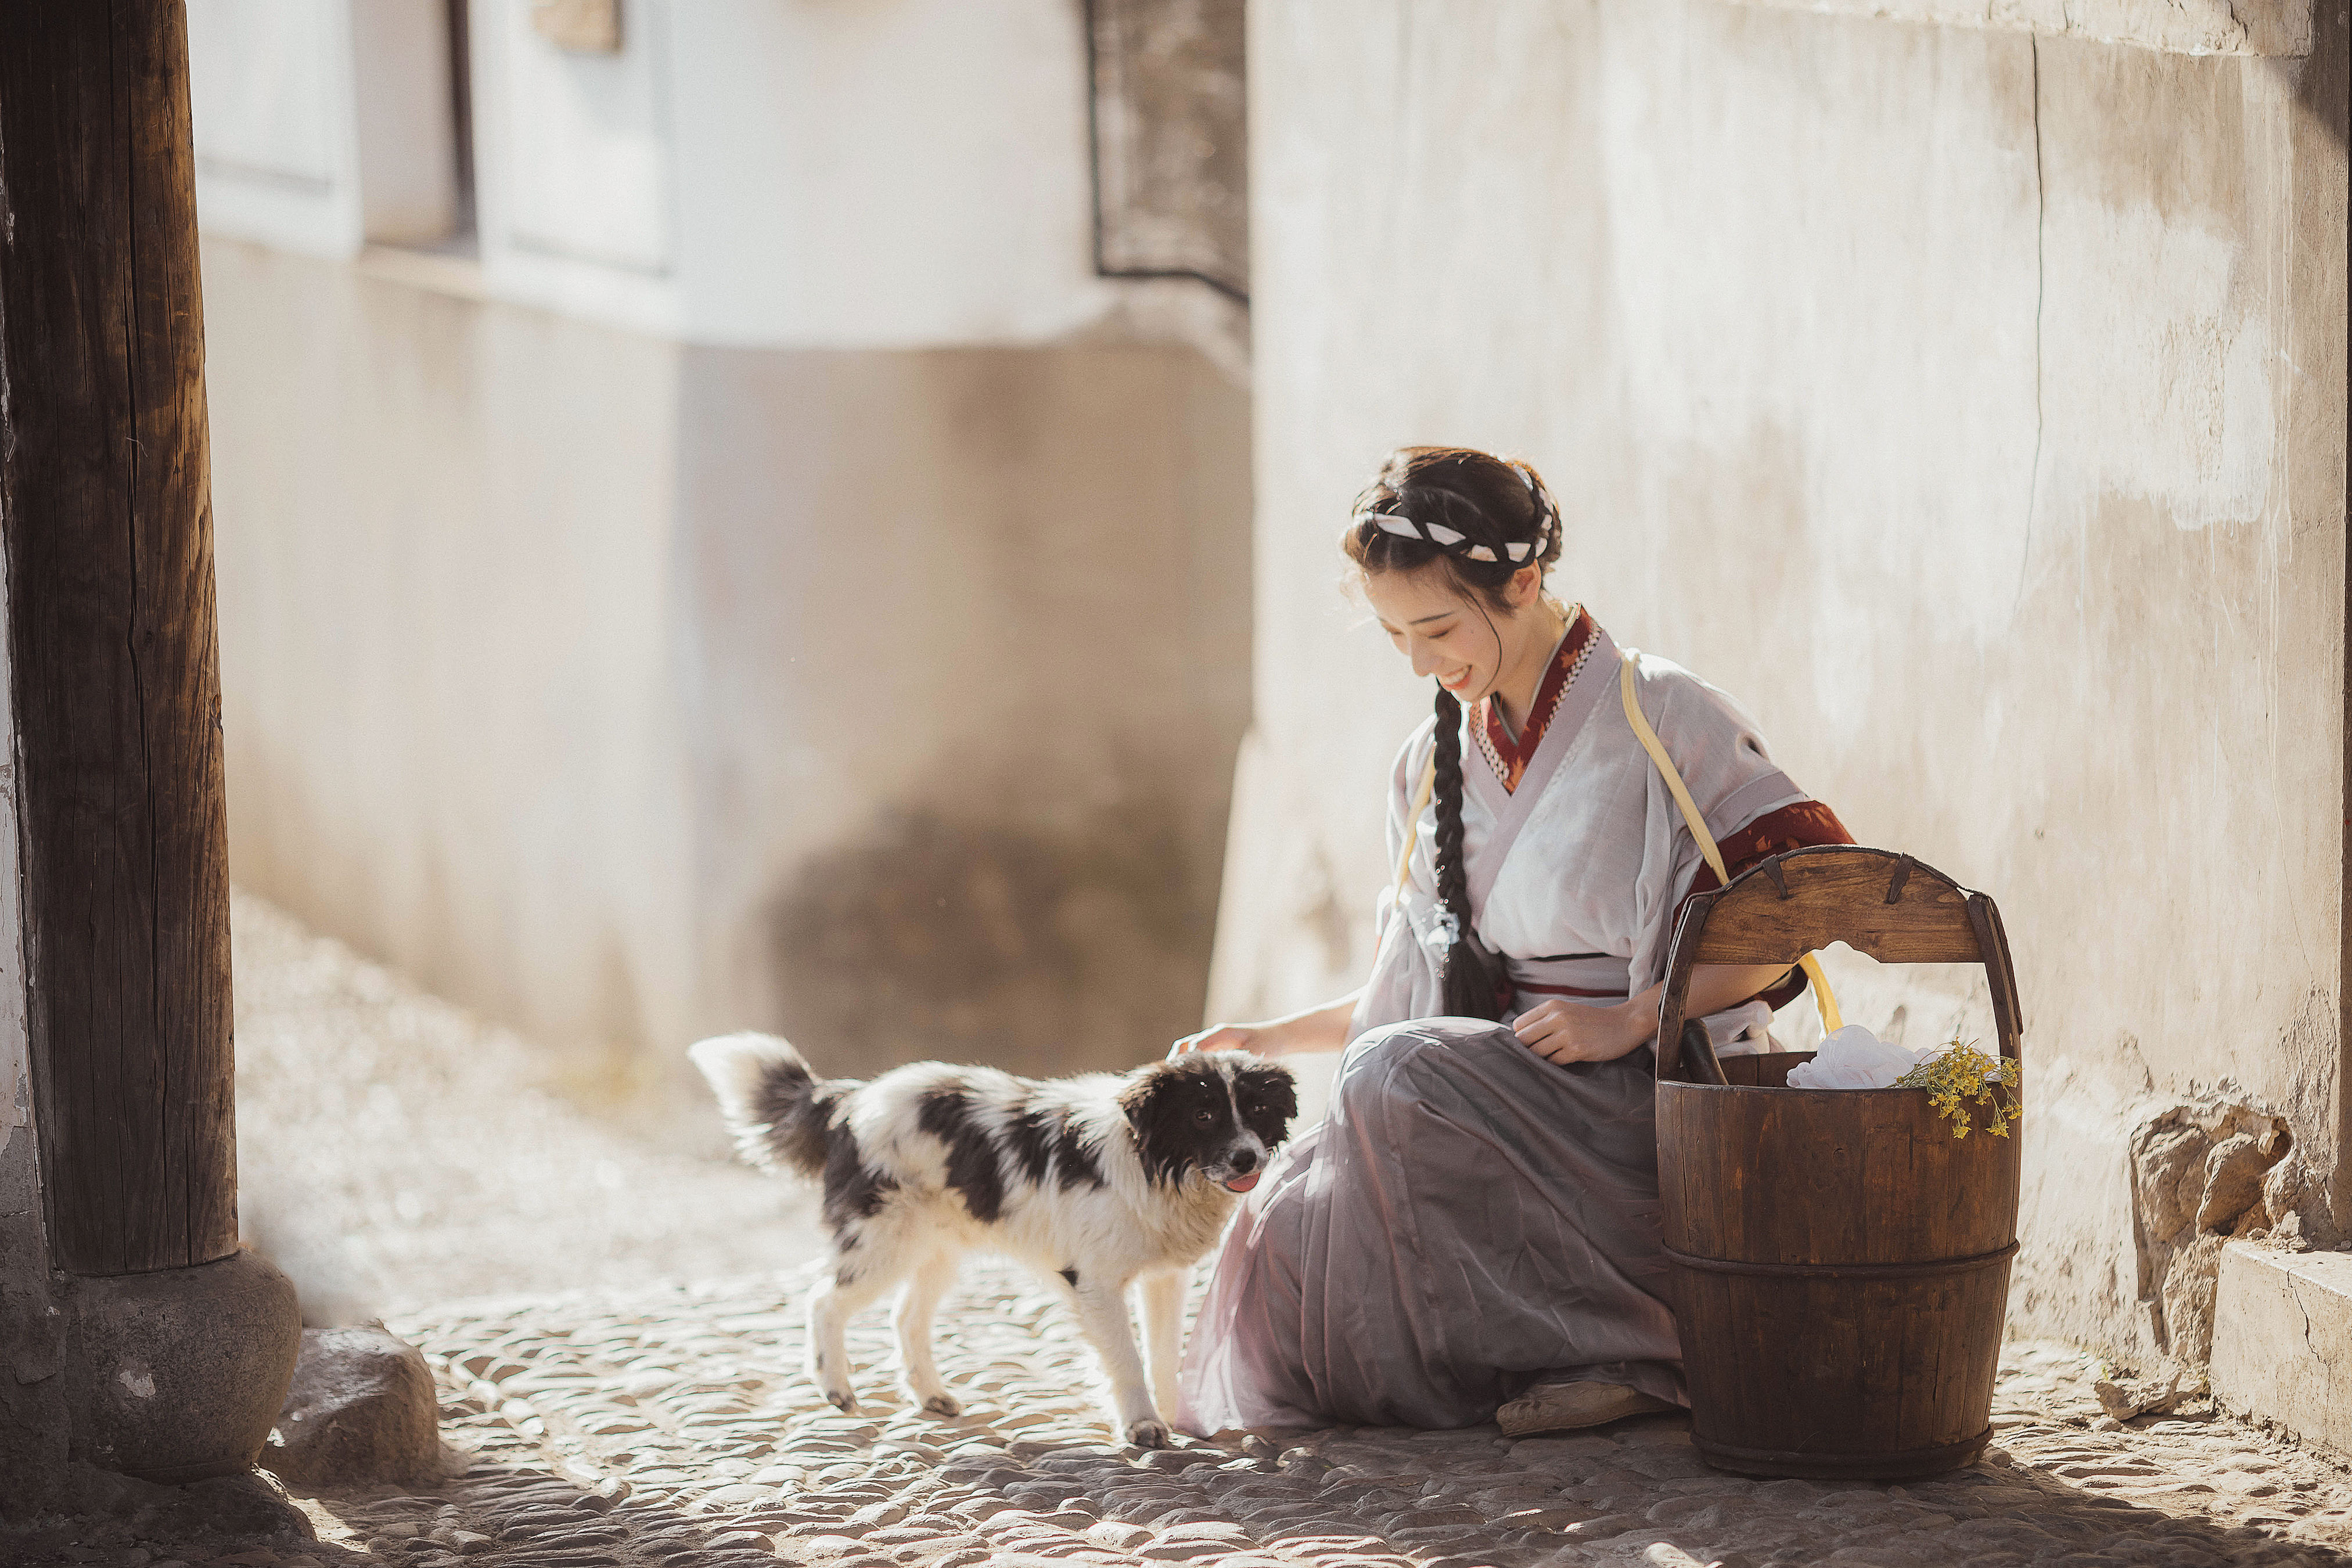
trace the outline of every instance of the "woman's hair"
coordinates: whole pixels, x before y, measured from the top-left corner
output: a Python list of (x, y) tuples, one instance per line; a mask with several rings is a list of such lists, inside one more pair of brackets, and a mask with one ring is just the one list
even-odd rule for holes
[[(1537, 471), (1524, 462), (1459, 447), (1403, 447), (1389, 455), (1375, 479), (1358, 498), (1343, 544), (1348, 557), (1362, 573), (1411, 572), (1439, 563), (1465, 598), (1486, 610), (1508, 612), (1505, 590), (1516, 573), (1532, 564), (1541, 573), (1558, 560), (1562, 546), (1559, 510)], [(1449, 917), (1459, 938), (1445, 950), (1441, 969), (1444, 1005), (1450, 1015), (1498, 1019), (1507, 1003), (1507, 977), (1500, 962), (1475, 935), (1463, 849), (1461, 747), (1462, 710), (1454, 695), (1440, 685), (1435, 695), (1434, 784), (1437, 825), (1433, 847), (1440, 919)]]

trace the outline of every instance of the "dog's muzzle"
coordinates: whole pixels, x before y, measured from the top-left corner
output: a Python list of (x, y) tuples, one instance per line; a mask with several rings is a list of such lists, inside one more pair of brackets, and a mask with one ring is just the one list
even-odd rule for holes
[(1252, 1148), (1244, 1147), (1231, 1152), (1226, 1160), (1204, 1170), (1204, 1174), (1229, 1192), (1236, 1194), (1246, 1194), (1256, 1186), (1263, 1176), (1267, 1156)]

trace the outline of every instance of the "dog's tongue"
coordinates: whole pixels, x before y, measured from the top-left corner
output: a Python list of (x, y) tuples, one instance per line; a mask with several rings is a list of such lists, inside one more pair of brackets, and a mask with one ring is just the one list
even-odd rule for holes
[(1246, 1194), (1259, 1183), (1261, 1173), (1252, 1173), (1231, 1179), (1223, 1184), (1228, 1191), (1236, 1194)]

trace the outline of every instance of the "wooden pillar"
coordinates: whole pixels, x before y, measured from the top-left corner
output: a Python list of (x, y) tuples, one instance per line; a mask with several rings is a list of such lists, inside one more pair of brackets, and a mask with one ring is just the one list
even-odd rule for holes
[(0, 0), (0, 533), (5, 542), (32, 1068), (47, 1232), (54, 1266), (79, 1276), (110, 1276), (189, 1267), (227, 1258), (236, 1247), (226, 860), (201, 313), (184, 6), (179, 0)]

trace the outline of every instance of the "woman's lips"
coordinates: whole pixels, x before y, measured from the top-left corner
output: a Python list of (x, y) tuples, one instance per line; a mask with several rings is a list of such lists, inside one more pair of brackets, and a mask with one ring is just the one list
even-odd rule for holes
[(1469, 684), (1472, 672), (1465, 670), (1455, 676), (1441, 678), (1441, 684), (1449, 690), (1458, 692)]
[(1228, 1191), (1236, 1194), (1244, 1194), (1252, 1190), (1259, 1182), (1262, 1173), (1252, 1173), (1245, 1175), (1230, 1179), (1222, 1184)]

